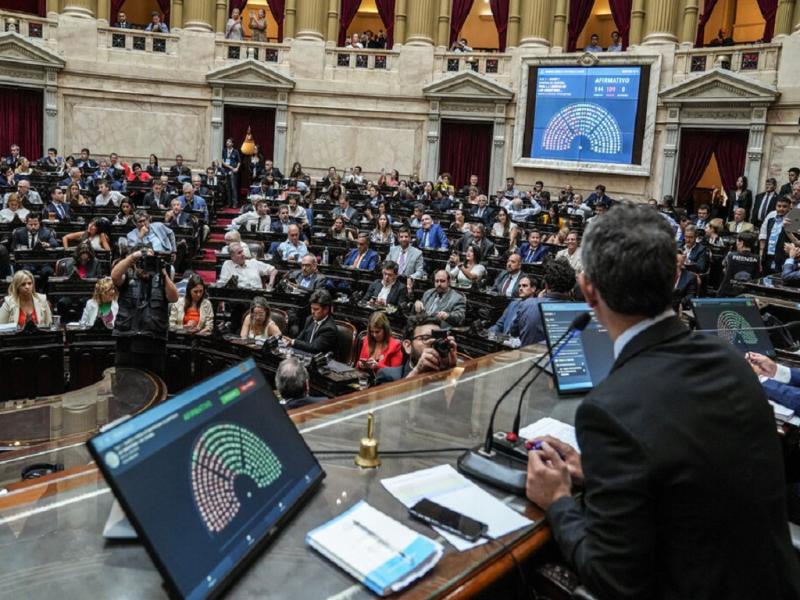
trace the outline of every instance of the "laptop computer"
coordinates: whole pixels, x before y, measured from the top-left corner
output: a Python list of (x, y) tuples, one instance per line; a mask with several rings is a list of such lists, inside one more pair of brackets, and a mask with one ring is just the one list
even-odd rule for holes
[(271, 390), (252, 358), (234, 366), (186, 390), (171, 399), (98, 434), (86, 443), (91, 453), (173, 595), (194, 600), (217, 597), (272, 538), (319, 486), (325, 473)]
[(552, 370), (557, 391), (561, 395), (586, 393), (606, 378), (614, 362), (613, 344), (606, 329), (595, 319), (594, 315), (587, 303), (564, 302), (540, 303), (540, 308), (546, 341), (550, 352), (554, 352), (553, 346), (567, 330), (574, 319), (581, 313), (589, 312), (593, 315), (591, 321), (583, 331), (574, 335), (570, 341), (555, 350), (556, 356), (552, 359)]
[(735, 298), (692, 298), (692, 309), (697, 325), (697, 329), (716, 335), (728, 341), (744, 354), (751, 351), (759, 353), (774, 358), (776, 353), (767, 331), (757, 329), (765, 326), (755, 299), (747, 297)]

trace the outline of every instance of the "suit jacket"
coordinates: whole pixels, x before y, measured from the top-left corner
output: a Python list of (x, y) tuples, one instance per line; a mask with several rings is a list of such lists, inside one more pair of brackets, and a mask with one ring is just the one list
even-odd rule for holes
[(169, 207), (170, 199), (168, 192), (166, 190), (162, 190), (161, 195), (156, 199), (152, 191), (145, 193), (142, 203), (145, 207), (152, 209), (163, 209)]
[(333, 317), (329, 315), (320, 325), (316, 335), (311, 339), (315, 323), (312, 317), (308, 317), (302, 330), (294, 342), (294, 348), (314, 354), (330, 352), (334, 352), (337, 346), (338, 331)]
[(240, 156), (239, 152), (235, 148), (231, 148), (230, 151), (227, 147), (223, 149), (222, 156), (223, 162), (227, 159), (230, 167), (235, 168), (239, 165), (240, 161)]
[[(19, 227), (12, 232), (12, 245), (13, 249), (28, 249), (29, 238), (27, 229), (24, 227)], [(37, 242), (45, 242), (49, 244), (51, 248), (57, 248), (59, 243), (56, 237), (52, 231), (45, 227), (40, 227), (39, 231), (36, 238)]]
[(548, 247), (541, 243), (536, 249), (532, 251), (529, 242), (524, 242), (520, 247), (519, 253), (523, 260), (523, 262), (528, 264), (532, 263), (543, 262), (548, 257), (550, 252)]
[(787, 284), (796, 285), (800, 282), (800, 271), (797, 267), (797, 264), (795, 260), (787, 259), (784, 263), (782, 267), (781, 277), (783, 282)]
[[(742, 222), (742, 226), (739, 233), (750, 232), (754, 231), (755, 228), (753, 224), (745, 221), (746, 222)], [(728, 222), (727, 228), (728, 232), (734, 234), (736, 233), (736, 225), (737, 225), (734, 221)]]
[(55, 213), (59, 222), (67, 222), (71, 220), (71, 208), (68, 204), (64, 203), (60, 203), (58, 207), (52, 202), (47, 204), (45, 211), (45, 216), (49, 213)]
[[(325, 276), (317, 272), (312, 275), (309, 287), (301, 288), (310, 291), (314, 291), (318, 289), (324, 289), (326, 286), (327, 280)], [(293, 271), (288, 275), (288, 279), (299, 286), (302, 278), (302, 271), (299, 269)]]
[(709, 267), (709, 261), (707, 249), (702, 243), (696, 243), (695, 245), (688, 254), (687, 259), (686, 270), (701, 274), (706, 272)]
[[(397, 306), (402, 300), (406, 300), (407, 289), (405, 284), (403, 284), (398, 278), (390, 289), (386, 302), (389, 305)], [(364, 298), (366, 300), (377, 298), (382, 289), (383, 285), (382, 278), (371, 283), (366, 292)]]
[[(499, 274), (492, 287), (492, 290), (497, 293), (501, 294), (506, 281), (511, 275), (509, 272), (505, 270)], [(511, 287), (511, 295), (506, 297), (515, 298), (517, 295), (519, 280), (523, 273), (519, 272), (516, 279)]]
[(515, 322), (522, 299), (516, 298), (509, 303), (500, 318), (494, 325), (489, 328), (489, 331), (495, 333), (501, 333), (505, 335), (509, 335), (513, 324)]
[(673, 290), (675, 304), (680, 304), (696, 296), (698, 290), (697, 277), (695, 273), (684, 269), (682, 270), (680, 275)]
[[(416, 236), (419, 248), (429, 248), (444, 249), (448, 248), (448, 241), (446, 236), (440, 225), (436, 223), (433, 223), (427, 233), (427, 240), (425, 235), (426, 231), (420, 227), (416, 232)], [(425, 243), (423, 243), (423, 239), (426, 239)]]
[[(271, 231), (274, 233), (285, 233), (283, 230), (283, 222), (278, 219), (274, 219), (271, 223)], [(295, 219), (289, 216), (289, 224), (297, 224)], [(301, 237), (302, 239), (302, 232)]]
[[(206, 201), (201, 197), (195, 194), (192, 198), (192, 204), (191, 211), (198, 211), (202, 213), (204, 222), (209, 223), (209, 216), (208, 207)], [(182, 194), (179, 198), (182, 207), (186, 207), (186, 199)]]
[[(361, 261), (359, 268), (360, 270), (373, 271), (377, 268), (379, 261), (379, 254), (374, 250), (368, 249)], [(357, 248), (350, 251), (343, 262), (343, 265), (348, 266), (352, 266), (354, 265), (359, 253)]]
[[(484, 236), (479, 244), (477, 244), (480, 248), (483, 259), (496, 253), (495, 245), (491, 240)], [(475, 242), (474, 238), (470, 235), (465, 234), (459, 241), (457, 245), (457, 248), (460, 253), (466, 253), (467, 248)]]
[(288, 410), (298, 408), (323, 401), (328, 399), (325, 397), (315, 397), (306, 395), (302, 398), (298, 398), (286, 400), (283, 404), (285, 409)]
[[(425, 274), (424, 267), (424, 261), (422, 251), (413, 246), (409, 245), (407, 252), (407, 256), (405, 265), (402, 271), (399, 275), (407, 277), (412, 276), (416, 278), (424, 278)], [(402, 249), (399, 245), (393, 245), (390, 249), (387, 255), (387, 260), (393, 261), (399, 264), (399, 260), (401, 255)]]
[[(550, 507), (546, 515), (563, 554), (571, 559), (584, 585), (601, 598), (713, 599), (800, 598), (800, 569), (788, 533), (783, 464), (773, 413), (751, 368), (734, 348), (717, 337), (690, 333), (675, 316), (662, 320), (632, 338), (616, 360), (608, 377), (583, 400), (576, 412), (575, 423), (585, 481), (583, 507), (572, 497), (561, 498)], [(746, 548), (759, 548), (758, 552), (742, 552)]]
[(788, 182), (781, 186), (779, 193), (780, 196), (791, 195), (792, 191), (792, 184)]
[(730, 190), (728, 193), (729, 203), (725, 210), (732, 217), (734, 209), (740, 207), (745, 209), (745, 214), (750, 216), (753, 206), (753, 195), (751, 190), (744, 190), (737, 202), (736, 197), (736, 190)]
[(495, 212), (493, 208), (489, 206), (484, 207), (482, 215), (480, 215), (481, 209), (479, 206), (474, 206), (470, 212), (471, 216), (479, 218), (487, 227), (491, 227), (494, 221), (495, 216)]
[(795, 411), (800, 411), (800, 369), (792, 368), (790, 370), (791, 377), (789, 383), (785, 384), (771, 379), (767, 379), (762, 382), (762, 386), (769, 399)]
[(443, 327), (458, 326), (462, 324), (466, 316), (466, 301), (464, 296), (460, 293), (451, 288), (436, 302), (437, 291), (434, 289), (427, 290), (423, 295), (422, 300), (426, 313), (433, 315), (441, 311), (448, 313), (448, 317), (443, 324)]
[(773, 192), (765, 212), (761, 210), (761, 206), (767, 193), (763, 192), (756, 195), (755, 200), (752, 205), (752, 209), (749, 215), (749, 220), (755, 227), (759, 227), (763, 221), (760, 217), (761, 213), (764, 212), (764, 217), (774, 210), (778, 199), (780, 196), (777, 192)]
[(385, 367), (380, 369), (377, 374), (374, 385), (379, 385), (396, 381), (407, 377), (412, 368), (407, 359), (401, 367)]

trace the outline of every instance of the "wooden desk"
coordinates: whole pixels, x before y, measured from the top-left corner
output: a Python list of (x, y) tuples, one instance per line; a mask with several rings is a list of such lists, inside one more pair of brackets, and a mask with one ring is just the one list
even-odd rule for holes
[[(48, 457), (74, 452), (70, 464), (81, 465), (8, 492), (0, 498), (0, 530), (0, 598), (57, 597), (61, 600), (91, 597), (138, 599), (165, 598), (159, 576), (140, 544), (107, 544), (100, 535), (112, 502), (112, 494), (93, 468), (85, 468), (89, 456), (77, 440), (71, 448), (42, 448)], [(374, 411), (381, 450), (470, 446), (481, 443), (485, 425), (498, 392), (519, 378), (534, 358), (531, 349), (488, 356), (466, 364), (457, 371), (389, 385), (291, 412), (292, 417), (312, 450), (349, 448), (355, 453), (366, 426), (366, 411)], [(455, 464), (457, 454), (385, 457), (378, 470), (362, 471), (354, 466), (352, 456), (320, 456), (328, 476), (320, 489), (267, 550), (256, 559), (228, 595), (232, 598), (325, 598), (372, 599), (370, 592), (305, 545), (305, 534), (362, 499), (426, 535), (434, 535), (430, 529), (408, 518), (406, 509), (379, 484), (383, 478), (441, 464)], [(471, 598), (508, 573), (515, 578), (513, 561), (502, 544), (493, 542), (459, 554), (448, 546), (445, 556), (432, 571), (398, 598)], [(502, 540), (520, 562), (534, 557), (551, 538), (538, 509), (520, 497), (510, 503), (536, 521), (536, 526), (507, 535)], [(571, 422), (578, 399), (558, 400), (544, 377), (537, 380), (522, 410), (524, 424), (548, 415)], [(509, 402), (498, 411), (498, 427), (511, 423), (515, 402)], [(8, 460), (20, 458), (0, 456), (0, 473)]]

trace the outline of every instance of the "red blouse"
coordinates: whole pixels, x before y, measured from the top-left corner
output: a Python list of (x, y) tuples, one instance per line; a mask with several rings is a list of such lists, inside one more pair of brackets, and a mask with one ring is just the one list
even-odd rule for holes
[[(390, 336), (388, 345), (378, 362), (376, 370), (386, 367), (397, 367), (402, 365), (403, 361), (403, 357), (402, 346), (400, 342), (394, 338)], [(359, 357), (359, 360), (367, 360), (370, 358), (368, 337), (364, 337)]]

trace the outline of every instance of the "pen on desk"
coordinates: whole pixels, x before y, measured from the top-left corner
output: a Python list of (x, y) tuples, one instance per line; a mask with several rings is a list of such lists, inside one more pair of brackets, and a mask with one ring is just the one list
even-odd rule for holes
[(394, 547), (371, 529), (359, 521), (354, 519), (353, 523), (368, 535), (393, 552), (400, 555), (405, 559), (411, 561), (411, 558), (404, 552)]
[[(543, 442), (541, 441), (532, 442), (526, 442), (526, 447), (530, 452), (530, 450), (537, 451), (541, 451), (543, 448)], [(566, 460), (565, 456), (561, 453), (558, 449), (554, 448), (562, 460)]]

